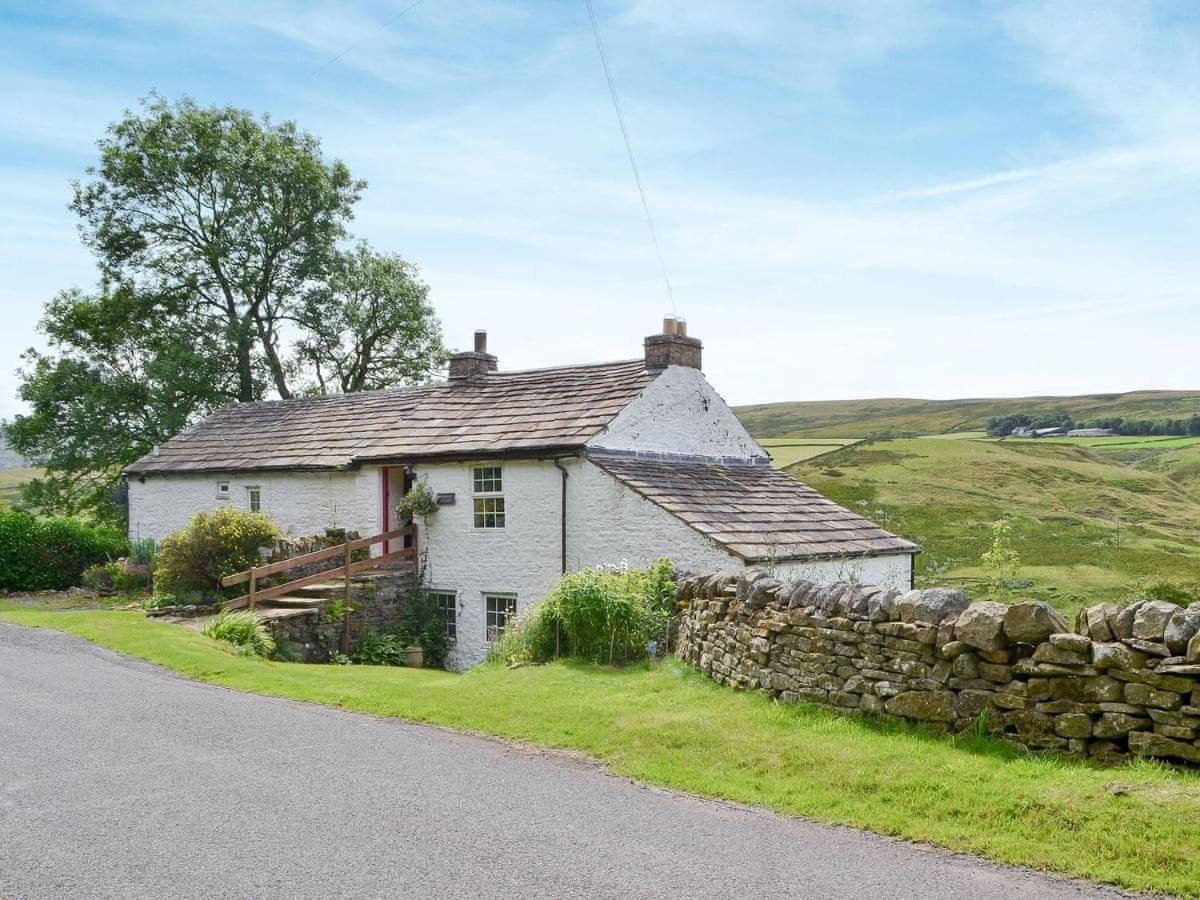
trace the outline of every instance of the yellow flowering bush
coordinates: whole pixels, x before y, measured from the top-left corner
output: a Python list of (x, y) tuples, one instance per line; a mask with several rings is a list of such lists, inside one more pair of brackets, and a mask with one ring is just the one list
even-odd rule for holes
[(264, 515), (230, 507), (224, 507), (216, 510), (197, 513), (185, 527), (164, 539), (158, 549), (155, 560), (155, 591), (180, 596), (199, 593), (204, 599), (213, 600), (221, 593), (220, 581), (223, 577), (259, 564), (260, 550), (283, 539), (283, 534), (273, 520)]

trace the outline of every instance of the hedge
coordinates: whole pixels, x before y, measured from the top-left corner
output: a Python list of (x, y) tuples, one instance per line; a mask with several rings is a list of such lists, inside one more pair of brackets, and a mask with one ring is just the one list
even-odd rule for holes
[(121, 531), (110, 526), (97, 525), (72, 517), (40, 518), (0, 503), (0, 590), (16, 591), (60, 590), (79, 584), (83, 571), (90, 566), (125, 555), (129, 545)]

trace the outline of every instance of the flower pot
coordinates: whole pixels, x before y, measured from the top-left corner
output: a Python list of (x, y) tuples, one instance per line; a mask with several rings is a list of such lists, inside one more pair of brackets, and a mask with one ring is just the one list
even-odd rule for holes
[(406, 655), (405, 664), (406, 667), (423, 668), (423, 651), (420, 646), (415, 645), (407, 647), (405, 651)]

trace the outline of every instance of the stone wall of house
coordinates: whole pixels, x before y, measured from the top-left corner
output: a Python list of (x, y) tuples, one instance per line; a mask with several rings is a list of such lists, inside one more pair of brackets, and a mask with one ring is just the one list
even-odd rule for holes
[(904, 591), (852, 584), (821, 585), (805, 581), (784, 583), (762, 574), (715, 573), (681, 578), (678, 595), (685, 608), (679, 627), (678, 655), (713, 679), (737, 688), (764, 691), (786, 702), (810, 702), (837, 710), (918, 722), (940, 731), (973, 732), (980, 727), (1020, 746), (1117, 763), (1137, 754), (1200, 765), (1200, 603), (1186, 608), (1150, 599), (1124, 606), (1098, 605), (1081, 610), (1073, 626), (1045, 602), (1022, 602), (1009, 606), (989, 601), (970, 603), (961, 592), (945, 589)]
[[(412, 584), (412, 576), (407, 573), (397, 573), (373, 579), (369, 582), (352, 582), (351, 593), (350, 634), (349, 638), (351, 647), (361, 632), (368, 629), (380, 633), (389, 631), (400, 623), (404, 609), (404, 602)], [(341, 646), (343, 627), (342, 618), (329, 622), (328, 603), (319, 608), (305, 611), (300, 615), (284, 618), (269, 618), (264, 620), (279, 646), (306, 662), (326, 662)]]

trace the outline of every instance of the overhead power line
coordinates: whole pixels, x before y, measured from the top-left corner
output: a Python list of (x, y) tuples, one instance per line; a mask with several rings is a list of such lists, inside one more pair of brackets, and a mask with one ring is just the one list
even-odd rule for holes
[(652, 241), (673, 312), (678, 312), (672, 288), (648, 203), (646, 194), (615, 84), (601, 37), (593, 5), (591, 0), (585, 0), (591, 26), (604, 72), (615, 113), (618, 121)]
[[(382, 31), (424, 2), (424, 0), (415, 0), (375, 27), (375, 31)], [(343, 58), (353, 50), (360, 46), (364, 42), (361, 40), (352, 44), (312, 70), (310, 74), (314, 74)]]

